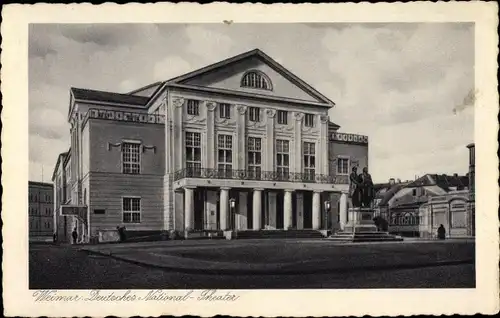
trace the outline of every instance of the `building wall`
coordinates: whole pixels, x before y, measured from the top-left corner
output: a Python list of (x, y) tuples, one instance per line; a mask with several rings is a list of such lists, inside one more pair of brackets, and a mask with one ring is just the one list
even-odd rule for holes
[(419, 214), (422, 221), (420, 225), (420, 232), (422, 237), (436, 237), (438, 228), (441, 224), (445, 227), (447, 237), (462, 237), (470, 235), (468, 228), (470, 220), (471, 214), (469, 207), (469, 198), (468, 191), (455, 191), (442, 196), (431, 197), (428, 203), (421, 206), (419, 210)]
[(330, 175), (337, 175), (338, 161), (339, 158), (348, 158), (349, 160), (348, 174), (350, 174), (352, 166), (358, 166), (358, 173), (361, 173), (363, 168), (368, 167), (368, 144), (344, 143), (336, 141), (330, 139), (329, 150), (329, 171)]
[[(115, 230), (117, 226), (124, 226), (130, 231), (161, 230), (163, 226), (164, 215), (163, 204), (163, 182), (165, 171), (165, 134), (163, 125), (92, 119), (87, 123), (89, 133), (89, 175), (82, 180), (82, 192), (88, 207), (88, 218), (90, 222), (90, 237), (98, 236), (98, 231)], [(140, 174), (122, 174), (122, 153), (120, 144), (126, 140), (139, 141), (144, 148), (140, 153)], [(123, 197), (141, 197), (141, 218), (140, 223), (125, 223), (123, 217)]]
[(52, 184), (33, 182), (29, 182), (29, 237), (31, 240), (42, 239), (52, 239), (52, 235), (54, 230), (54, 216), (53, 212), (54, 206), (54, 202), (53, 198), (54, 194), (54, 189)]
[(143, 146), (150, 147), (155, 147), (156, 149), (147, 148), (141, 154), (141, 175), (164, 175), (165, 171), (165, 134), (163, 125), (156, 125), (139, 123), (123, 122), (106, 120), (90, 119), (88, 125), (90, 130), (89, 153), (83, 155), (89, 157), (89, 168), (91, 172), (102, 172), (116, 174), (122, 173), (122, 154), (120, 144), (127, 140), (140, 141)]
[[(318, 101), (316, 99), (305, 92), (273, 69), (268, 65), (264, 63), (258, 58), (253, 58), (238, 63), (231, 66), (229, 74), (228, 68), (222, 69), (185, 82), (185, 84), (202, 86), (225, 89), (244, 92), (275, 96), (292, 98), (310, 101)], [(273, 85), (273, 90), (259, 90), (241, 87), (241, 79), (245, 72), (253, 69), (261, 71), (269, 77)]]
[[(90, 172), (88, 185), (90, 224), (91, 224), (90, 237), (96, 236), (98, 231), (109, 230), (115, 230), (117, 226), (125, 226), (129, 231), (148, 230), (161, 230), (163, 227), (163, 175), (128, 175), (116, 173)], [(140, 223), (135, 224), (123, 222), (123, 210), (122, 203), (123, 197), (137, 197), (141, 198), (141, 219)]]

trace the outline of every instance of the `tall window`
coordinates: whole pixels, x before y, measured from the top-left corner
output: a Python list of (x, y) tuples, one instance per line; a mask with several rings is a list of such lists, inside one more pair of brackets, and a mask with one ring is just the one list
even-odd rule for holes
[(266, 75), (261, 72), (257, 71), (253, 71), (246, 73), (243, 77), (241, 81), (241, 86), (244, 87), (255, 88), (259, 89), (272, 90), (272, 85), (270, 80)]
[(261, 157), (262, 147), (261, 138), (249, 137), (248, 140), (248, 178), (259, 180), (261, 177)]
[(280, 124), (287, 125), (288, 113), (287, 111), (278, 110), (277, 112), (278, 124)]
[(338, 158), (337, 161), (337, 174), (340, 175), (348, 175), (349, 173), (349, 159), (347, 158)]
[(260, 109), (256, 107), (249, 107), (249, 111), (248, 109), (249, 115), (249, 120), (253, 122), (259, 122), (260, 120)]
[(199, 101), (197, 100), (188, 100), (187, 103), (187, 112), (189, 115), (193, 115), (198, 116), (199, 114)]
[(304, 161), (303, 160), (304, 165), (305, 179), (311, 181), (313, 181), (315, 177), (315, 143), (308, 142), (304, 142), (304, 150), (303, 148), (304, 157), (303, 155)]
[(122, 151), (123, 173), (130, 174), (140, 174), (140, 143), (123, 142), (122, 145)]
[(123, 200), (123, 223), (140, 223), (141, 221), (141, 198), (129, 197), (124, 197)]
[(221, 177), (230, 178), (232, 171), (232, 135), (218, 135), (218, 172)]
[(197, 176), (201, 174), (201, 134), (196, 132), (186, 132), (186, 138), (185, 142), (186, 152), (186, 164), (187, 172), (188, 176)]
[(313, 127), (314, 125), (314, 115), (312, 114), (305, 114), (305, 126), (308, 127)]
[(287, 180), (289, 175), (289, 141), (287, 140), (276, 140), (276, 165), (278, 178), (281, 180)]
[(231, 114), (230, 113), (231, 109), (230, 104), (224, 103), (220, 103), (219, 106), (219, 117), (222, 118), (229, 119), (231, 118)]

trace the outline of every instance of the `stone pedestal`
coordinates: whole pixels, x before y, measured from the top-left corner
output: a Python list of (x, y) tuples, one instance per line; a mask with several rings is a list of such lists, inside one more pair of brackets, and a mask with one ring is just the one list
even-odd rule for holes
[(352, 233), (364, 233), (377, 232), (377, 228), (375, 225), (373, 220), (374, 216), (374, 210), (370, 208), (349, 208), (348, 212), (349, 214), (349, 219), (347, 223), (344, 228), (343, 232)]

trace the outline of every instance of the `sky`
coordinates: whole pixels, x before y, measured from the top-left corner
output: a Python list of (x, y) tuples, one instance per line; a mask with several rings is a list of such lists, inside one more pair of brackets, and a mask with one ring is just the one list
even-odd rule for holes
[(468, 151), (466, 147), (474, 139), (474, 113), (470, 103), (470, 97), (474, 90), (474, 23), (339, 24), (218, 24), (30, 24), (29, 33), (29, 180), (49, 182), (59, 153), (67, 151), (70, 139), (67, 118), (70, 87), (84, 88), (124, 93), (157, 81), (166, 80), (241, 53), (258, 48), (335, 102), (336, 106), (329, 112), (330, 120), (341, 126), (340, 132), (369, 135), (369, 169), (375, 182), (385, 182), (391, 177), (407, 180), (429, 173), (465, 174), (468, 170)]

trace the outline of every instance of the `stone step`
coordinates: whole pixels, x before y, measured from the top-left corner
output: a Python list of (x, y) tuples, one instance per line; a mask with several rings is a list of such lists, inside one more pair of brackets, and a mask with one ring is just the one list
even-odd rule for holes
[(238, 231), (237, 236), (238, 239), (253, 238), (251, 239), (262, 238), (323, 238), (323, 235), (319, 231), (311, 230), (262, 230), (260, 231)]

